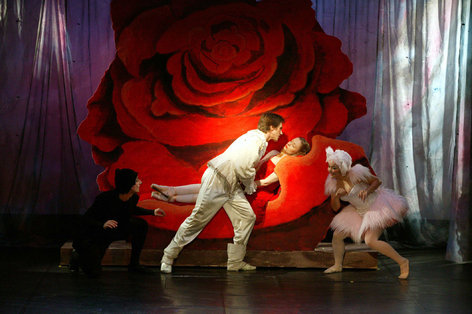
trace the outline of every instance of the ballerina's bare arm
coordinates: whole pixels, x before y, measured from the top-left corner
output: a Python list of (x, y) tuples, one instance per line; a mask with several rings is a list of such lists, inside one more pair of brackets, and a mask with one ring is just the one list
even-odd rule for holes
[(267, 186), (271, 184), (279, 181), (279, 179), (275, 172), (273, 172), (265, 178), (260, 180), (257, 180), (256, 183), (257, 186)]
[(346, 190), (343, 188), (339, 188), (333, 193), (331, 193), (330, 203), (333, 210), (336, 212), (340, 209), (341, 205), (340, 201), (340, 197), (347, 194)]
[(369, 184), (368, 188), (360, 191), (358, 195), (364, 202), (367, 197), (367, 196), (376, 190), (382, 183), (377, 177), (373, 176), (371, 176), (367, 181), (368, 185)]

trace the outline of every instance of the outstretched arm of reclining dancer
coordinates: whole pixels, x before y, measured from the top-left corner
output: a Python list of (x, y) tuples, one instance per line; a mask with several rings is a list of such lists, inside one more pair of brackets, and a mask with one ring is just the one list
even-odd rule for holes
[(255, 182), (258, 187), (261, 186), (267, 186), (271, 184), (279, 181), (279, 179), (275, 172), (272, 172), (270, 175), (265, 178), (260, 180), (256, 180)]

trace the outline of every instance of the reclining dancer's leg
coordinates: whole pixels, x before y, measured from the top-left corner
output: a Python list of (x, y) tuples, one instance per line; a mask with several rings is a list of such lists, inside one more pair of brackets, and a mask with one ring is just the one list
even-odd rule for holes
[(201, 186), (201, 184), (194, 184), (179, 186), (166, 186), (162, 185), (152, 184), (151, 187), (157, 191), (152, 192), (152, 197), (159, 200), (170, 202), (195, 203)]

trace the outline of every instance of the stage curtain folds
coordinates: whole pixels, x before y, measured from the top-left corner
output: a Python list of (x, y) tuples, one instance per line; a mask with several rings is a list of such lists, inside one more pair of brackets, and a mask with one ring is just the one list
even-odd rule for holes
[[(103, 74), (115, 53), (113, 31), (111, 26), (109, 1), (77, 1), (55, 0), (29, 1), (15, 0), (0, 0), (0, 198), (0, 244), (4, 242), (9, 245), (35, 244), (34, 230), (45, 229), (52, 234), (62, 232), (60, 222), (53, 216), (82, 214), (97, 193), (95, 179), (101, 169), (93, 163), (90, 146), (80, 140), (76, 133), (77, 127), (87, 114), (86, 103), (97, 87)], [(40, 226), (38, 220), (30, 219), (34, 216), (51, 217), (53, 222), (50, 227)]]
[(340, 1), (322, 0), (312, 2), (324, 31), (341, 39), (343, 48), (354, 64), (354, 75), (343, 84), (365, 95), (369, 111), (366, 116), (352, 123), (340, 138), (362, 145), (368, 153), (373, 167), (383, 181), (383, 185), (396, 190), (408, 199), (411, 211), (404, 223), (384, 234), (389, 239), (399, 239), (416, 246), (441, 246), (447, 244), (447, 258), (453, 261), (462, 262), (471, 259), (470, 167), (471, 109), (471, 26), (470, 22), (471, 4), (470, 0), (398, 1)]

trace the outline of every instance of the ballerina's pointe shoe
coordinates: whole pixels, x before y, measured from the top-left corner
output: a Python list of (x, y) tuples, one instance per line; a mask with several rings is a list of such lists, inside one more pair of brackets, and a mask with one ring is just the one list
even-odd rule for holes
[(166, 201), (166, 203), (169, 199), (160, 192), (156, 191), (153, 191), (151, 194), (152, 198), (159, 200)]
[(334, 266), (332, 266), (324, 271), (325, 274), (335, 273), (340, 272), (342, 272), (342, 266), (332, 265)]
[(409, 262), (407, 259), (402, 263), (400, 265), (400, 275), (397, 277), (400, 279), (407, 279), (409, 275)]
[(160, 191), (160, 186), (156, 184), (152, 183), (154, 184), (151, 184), (151, 187), (153, 190)]

